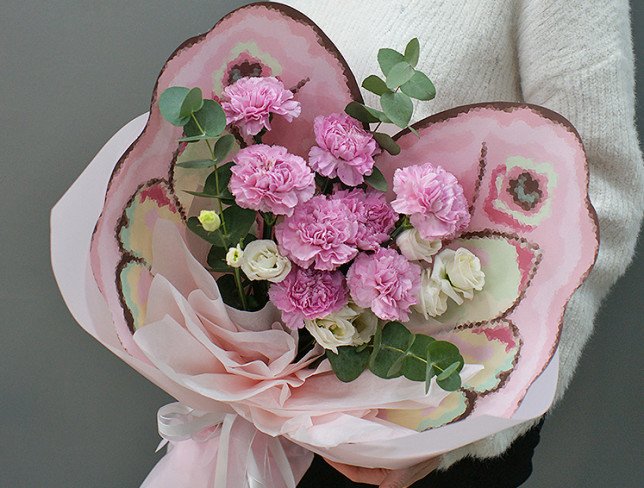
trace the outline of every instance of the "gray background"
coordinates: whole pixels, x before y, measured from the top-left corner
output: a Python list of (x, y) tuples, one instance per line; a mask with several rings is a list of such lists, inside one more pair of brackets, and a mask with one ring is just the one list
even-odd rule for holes
[[(205, 30), (241, 1), (156, 1), (106, 0), (99, 2), (62, 0), (46, 1), (2, 1), (0, 5), (0, 194), (1, 276), (5, 279), (0, 291), (0, 487), (135, 487), (140, 483), (159, 457), (153, 453), (158, 442), (155, 423), (156, 409), (171, 399), (112, 355), (75, 324), (60, 297), (49, 269), (48, 211), (110, 136), (128, 121), (147, 110), (152, 87), (163, 62), (181, 41)], [(546, 422), (535, 459), (535, 471), (527, 487), (634, 487), (643, 485), (641, 446), (643, 430), (639, 391), (641, 384), (643, 332), (641, 278), (644, 266), (641, 254), (604, 305), (568, 396)], [(644, 50), (644, 1), (633, 1), (633, 26), (639, 58)], [(644, 121), (644, 105), (640, 99), (639, 120)], [(644, 81), (641, 69), (637, 80), (641, 89)]]

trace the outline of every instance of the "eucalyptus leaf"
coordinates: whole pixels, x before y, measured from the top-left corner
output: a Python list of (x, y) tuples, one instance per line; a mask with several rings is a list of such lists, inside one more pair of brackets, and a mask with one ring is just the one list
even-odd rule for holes
[(437, 380), (441, 381), (446, 379), (452, 375), (453, 373), (457, 372), (458, 369), (460, 365), (460, 362), (454, 362), (444, 370), (444, 371), (437, 375)]
[(379, 122), (379, 119), (372, 115), (363, 104), (353, 101), (348, 104), (345, 108), (345, 113), (358, 120), (366, 124)]
[(369, 361), (368, 365), (369, 369), (373, 369), (375, 367), (375, 363), (378, 352), (380, 349), (382, 341), (382, 332), (383, 328), (381, 324), (378, 323), (373, 339), (373, 347), (371, 355), (370, 353)]
[[(208, 99), (203, 101), (203, 105), (200, 110), (193, 114), (199, 124), (198, 126), (192, 118), (184, 127), (184, 134), (186, 137), (207, 136), (201, 138), (212, 138), (217, 137), (224, 131), (226, 124), (226, 116), (220, 104), (213, 100)], [(200, 131), (199, 125), (203, 130), (205, 132)]]
[(235, 142), (235, 137), (230, 134), (226, 134), (219, 138), (216, 143), (213, 150), (215, 158), (218, 162), (223, 161), (226, 157), (232, 148)]
[(406, 61), (401, 61), (403, 62), (398, 63), (391, 68), (386, 77), (386, 86), (391, 90), (395, 90), (400, 86), (408, 82), (414, 75), (415, 71), (413, 67)]
[(404, 58), (411, 66), (415, 67), (418, 62), (420, 49), (420, 45), (417, 38), (412, 38), (408, 43), (405, 49), (404, 54)]
[(235, 279), (233, 274), (225, 274), (217, 279), (217, 285), (222, 299), (225, 304), (237, 309), (241, 310), (243, 307), (240, 301), (236, 286)]
[(410, 79), (400, 86), (401, 91), (412, 98), (425, 101), (433, 99), (437, 93), (434, 85), (427, 75), (419, 71), (414, 71), (413, 75)]
[(370, 75), (362, 82), (362, 87), (371, 92), (379, 96), (390, 91), (385, 82), (385, 81), (376, 75)]
[(420, 138), (420, 134), (413, 126), (409, 126), (408, 128), (410, 132), (414, 134), (416, 137)]
[(410, 121), (413, 111), (413, 105), (411, 99), (406, 95), (397, 91), (396, 93), (387, 93), (381, 96), (380, 101), (385, 115), (396, 125), (402, 128), (406, 128)]
[[(377, 351), (374, 344), (373, 354), (375, 354), (374, 360), (370, 362), (369, 366), (371, 371), (376, 375), (383, 378), (390, 378), (399, 376), (403, 373), (398, 369), (394, 368), (396, 364), (405, 354), (413, 340), (413, 335), (405, 326), (398, 322), (389, 322), (383, 328), (380, 346)], [(395, 373), (389, 374), (391, 370)]]
[(424, 381), (426, 377), (427, 364), (426, 359), (427, 353), (427, 349), (430, 343), (435, 341), (432, 337), (421, 334), (416, 334), (412, 345), (408, 354), (403, 363), (402, 373), (407, 378), (414, 381)]
[(217, 163), (213, 160), (207, 159), (209, 160), (194, 160), (177, 163), (175, 166), (180, 167), (186, 169), (202, 169), (216, 166), (214, 165)]
[(375, 109), (371, 107), (365, 106), (365, 109), (372, 115), (381, 122), (387, 123), (391, 123), (391, 121), (382, 111)]
[(395, 65), (405, 60), (403, 54), (389, 48), (383, 48), (378, 51), (377, 59), (382, 72), (386, 76), (387, 76), (391, 68)]
[(438, 375), (451, 367), (453, 363), (459, 363), (456, 369), (457, 373), (461, 371), (463, 367), (464, 361), (457, 347), (452, 343), (445, 341), (434, 341), (427, 347), (428, 367), (434, 368), (434, 374)]
[(213, 245), (210, 250), (207, 257), (207, 262), (212, 271), (225, 273), (226, 272), (232, 272), (234, 271), (231, 267), (227, 265), (226, 260), (226, 256), (229, 248), (221, 247)]
[(383, 149), (392, 155), (398, 155), (401, 150), (398, 144), (389, 135), (382, 133), (377, 132), (372, 135), (382, 149)]
[(244, 237), (249, 233), (251, 227), (255, 221), (256, 217), (256, 211), (242, 208), (236, 205), (232, 205), (223, 210), (223, 215), (226, 225), (226, 239), (230, 246), (235, 245)]
[(202, 107), (204, 103), (202, 92), (200, 88), (193, 88), (189, 90), (180, 107), (180, 116), (184, 117), (188, 117), (192, 114), (199, 111)]
[(455, 373), (445, 379), (441, 380), (437, 378), (437, 382), (438, 386), (447, 391), (454, 391), (458, 390), (461, 386), (462, 382), (461, 378), (459, 374)]
[[(199, 134), (201, 135), (190, 136), (186, 136), (179, 139), (179, 142), (186, 142), (188, 143), (197, 142), (213, 138), (214, 137), (206, 134)], [(195, 123), (192, 121), (188, 123)], [(185, 127), (184, 129), (184, 134), (185, 132)]]
[(386, 192), (388, 188), (387, 182), (383, 174), (378, 168), (374, 166), (371, 175), (364, 177), (366, 183), (373, 188), (382, 192)]
[(369, 359), (369, 351), (364, 348), (360, 350), (351, 346), (343, 346), (337, 348), (338, 353), (328, 350), (326, 351), (326, 355), (336, 376), (343, 382), (349, 382), (354, 380), (359, 377), (362, 372), (366, 369)]
[(188, 88), (184, 87), (174, 86), (166, 89), (160, 96), (158, 102), (158, 106), (161, 114), (167, 121), (176, 126), (184, 126), (190, 119), (189, 115), (182, 115), (181, 110), (184, 101), (190, 91)]

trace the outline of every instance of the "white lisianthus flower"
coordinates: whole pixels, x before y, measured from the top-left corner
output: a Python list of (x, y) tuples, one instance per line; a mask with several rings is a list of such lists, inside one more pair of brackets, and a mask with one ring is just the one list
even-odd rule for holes
[(422, 273), (421, 287), (419, 291), (419, 302), (413, 307), (416, 311), (423, 314), (426, 319), (430, 317), (436, 317), (442, 315), (447, 309), (447, 301), (448, 295), (444, 293), (443, 288), (440, 283), (432, 278), (432, 271), (426, 268)]
[(291, 262), (279, 253), (276, 242), (270, 240), (265, 239), (252, 241), (245, 246), (241, 260), (241, 269), (250, 280), (267, 280), (274, 283), (279, 283), (287, 276), (291, 269)]
[(328, 315), (320, 319), (312, 320), (305, 320), (305, 326), (317, 342), (323, 347), (337, 353), (337, 347), (344, 346), (357, 346), (365, 344), (369, 342), (375, 333), (378, 325), (378, 318), (369, 310), (361, 308), (353, 304), (349, 304), (337, 312)]
[(441, 248), (442, 244), (440, 240), (429, 241), (422, 238), (419, 233), (415, 228), (404, 230), (396, 239), (396, 243), (402, 255), (411, 261), (425, 261), (431, 264), (432, 258)]
[(475, 291), (481, 291), (485, 283), (485, 275), (481, 268), (481, 264), (479, 258), (466, 248), (460, 248), (449, 253), (445, 260), (446, 273), (449, 280), (456, 291), (461, 293), (466, 299), (472, 299)]
[(314, 338), (323, 348), (328, 349), (337, 354), (337, 347), (352, 345), (354, 338), (357, 332), (351, 320), (357, 316), (356, 312), (349, 307), (345, 307), (339, 311), (328, 315), (320, 319), (312, 320), (304, 320), (305, 326)]
[(378, 324), (378, 317), (369, 309), (363, 309), (351, 303), (348, 307), (355, 311), (356, 315), (352, 322), (355, 329), (356, 329), (356, 333), (353, 338), (352, 345), (357, 346), (368, 343), (375, 334)]
[(215, 231), (219, 228), (221, 224), (221, 220), (219, 216), (215, 211), (209, 210), (201, 210), (198, 219), (202, 226), (207, 232), (211, 232)]
[(464, 302), (463, 298), (461, 297), (448, 278), (446, 264), (451, 258), (454, 251), (446, 248), (435, 256), (431, 272), (431, 279), (440, 287), (441, 291), (459, 305), (463, 304)]
[(226, 262), (228, 266), (235, 268), (239, 268), (241, 265), (241, 260), (244, 253), (239, 244), (235, 247), (230, 247), (226, 255)]

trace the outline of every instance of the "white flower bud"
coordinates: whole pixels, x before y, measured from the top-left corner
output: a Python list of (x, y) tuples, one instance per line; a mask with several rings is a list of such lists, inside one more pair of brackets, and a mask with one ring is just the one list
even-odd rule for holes
[(287, 276), (291, 269), (291, 262), (279, 253), (276, 243), (273, 240), (256, 240), (249, 243), (244, 249), (243, 255), (241, 259), (241, 268), (246, 275), (251, 280), (267, 280), (274, 283), (279, 283)]
[(396, 239), (396, 243), (402, 255), (411, 261), (425, 261), (431, 264), (432, 258), (441, 248), (442, 244), (440, 240), (428, 241), (422, 238), (419, 233), (415, 228), (404, 230)]
[(228, 266), (235, 268), (239, 268), (241, 265), (241, 260), (244, 253), (239, 244), (235, 247), (230, 247), (226, 255), (226, 262)]
[(211, 232), (215, 231), (219, 228), (221, 224), (221, 220), (219, 216), (215, 211), (209, 210), (201, 210), (198, 219), (202, 226), (207, 232)]

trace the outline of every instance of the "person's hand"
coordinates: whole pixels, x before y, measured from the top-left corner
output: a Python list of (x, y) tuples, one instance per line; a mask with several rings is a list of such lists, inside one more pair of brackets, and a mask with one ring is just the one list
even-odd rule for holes
[(352, 481), (358, 483), (362, 483), (376, 485), (380, 488), (406, 488), (415, 482), (422, 479), (437, 468), (440, 462), (440, 457), (435, 457), (406, 469), (392, 470), (381, 468), (365, 468), (338, 463), (325, 459), (325, 461)]

